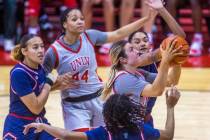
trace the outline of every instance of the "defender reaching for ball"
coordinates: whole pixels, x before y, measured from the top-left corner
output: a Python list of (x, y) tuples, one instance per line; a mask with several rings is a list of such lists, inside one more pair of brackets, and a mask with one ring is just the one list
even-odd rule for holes
[[(113, 45), (113, 46), (110, 50), (111, 61), (112, 63), (110, 77), (105, 87), (103, 97), (104, 99), (110, 93), (113, 88), (114, 93), (124, 94), (131, 93), (133, 98), (139, 102), (141, 102), (140, 99), (143, 99), (143, 103), (146, 104), (147, 102), (145, 98), (140, 98), (141, 96), (146, 97), (156, 97), (161, 95), (164, 90), (166, 86), (176, 85), (178, 83), (181, 72), (181, 65), (171, 65), (171, 63), (176, 56), (185, 56), (189, 54), (184, 54), (181, 51), (180, 53), (181, 47), (175, 48), (174, 47), (177, 41), (175, 40), (167, 44), (166, 50), (161, 49), (162, 58), (158, 72), (158, 74), (150, 73), (138, 68), (140, 66), (144, 66), (138, 62), (140, 61), (143, 62), (145, 58), (145, 54), (138, 51), (134, 45), (132, 45), (125, 41), (121, 41)], [(169, 21), (174, 21), (173, 26), (175, 26), (170, 28), (174, 30), (174, 33), (184, 36), (186, 36), (182, 29), (163, 6), (161, 0), (157, 0), (152, 3), (147, 3), (152, 7), (157, 10), (160, 14), (166, 20), (168, 24), (173, 24)], [(171, 68), (169, 71), (169, 66)]]

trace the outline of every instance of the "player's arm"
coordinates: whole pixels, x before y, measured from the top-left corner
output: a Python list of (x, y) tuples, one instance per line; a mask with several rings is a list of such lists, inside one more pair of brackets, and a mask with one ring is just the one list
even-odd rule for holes
[[(58, 65), (57, 62), (58, 64), (57, 60), (58, 61), (56, 58), (56, 52), (54, 51), (57, 51), (52, 49), (54, 48), (50, 47), (49, 47), (45, 54), (44, 60), (42, 65), (46, 73), (50, 73), (52, 72), (55, 67), (56, 69), (56, 65)], [(57, 90), (59, 86), (59, 80), (60, 82), (59, 78), (60, 80), (59, 76), (57, 80), (55, 83), (52, 87), (51, 90)]]
[(161, 59), (162, 58), (160, 49), (159, 48), (157, 49), (152, 52), (141, 54), (136, 61), (137, 61), (137, 66), (135, 67), (144, 66), (151, 64), (155, 62), (159, 62)]
[[(72, 78), (72, 76), (70, 72), (68, 73), (66, 73), (62, 75), (58, 75), (58, 76), (55, 82), (51, 88), (51, 90), (63, 90), (71, 88), (76, 88), (78, 87), (78, 83), (75, 82)], [(52, 48), (54, 47), (50, 47), (45, 54), (44, 62), (43, 63), (43, 67), (46, 73), (50, 73), (54, 70), (53, 69), (57, 67), (59, 62), (58, 61), (58, 55), (56, 59), (56, 56), (57, 54), (55, 49)]]
[(107, 32), (107, 38), (106, 42), (108, 43), (109, 42), (116, 42), (122, 39), (123, 39), (135, 31), (139, 29), (144, 26), (144, 25), (149, 19), (151, 15), (150, 13), (151, 13), (150, 11), (149, 14), (146, 16), (136, 21), (122, 27), (116, 30), (111, 32)]
[(160, 64), (159, 69), (159, 71), (153, 83), (151, 84), (147, 84), (144, 88), (141, 94), (142, 96), (147, 97), (152, 97), (161, 96), (165, 88), (167, 81), (167, 74), (169, 69), (169, 65), (168, 61), (166, 61), (163, 59)]
[(40, 94), (37, 97), (34, 92), (33, 92), (21, 97), (20, 98), (30, 111), (35, 114), (39, 114), (43, 109), (47, 101), (51, 87), (55, 81), (56, 80), (52, 75), (48, 76), (46, 82), (43, 87)]
[(159, 14), (164, 20), (167, 24), (174, 34), (178, 35), (184, 38), (186, 37), (186, 35), (182, 28), (181, 27), (176, 21), (173, 17), (166, 9), (163, 5), (161, 0), (154, 0), (153, 2), (149, 1), (146, 1), (146, 4), (151, 7), (155, 9), (158, 9), (156, 10), (160, 13)]
[(21, 99), (23, 102), (31, 112), (38, 115), (43, 109), (45, 104), (46, 104), (47, 98), (48, 100), (49, 93), (51, 89), (51, 88), (52, 87), (47, 84), (45, 84), (39, 96), (36, 96), (34, 92), (28, 94), (28, 95), (21, 97)]
[(53, 136), (60, 139), (65, 140), (88, 140), (87, 135), (85, 133), (81, 132), (71, 132), (61, 128), (51, 126), (47, 124), (39, 123), (32, 123), (27, 125), (26, 124), (24, 131), (22, 132), (26, 135), (28, 132), (30, 128), (35, 128), (36, 130), (34, 131), (39, 132), (40, 132), (44, 130), (45, 131), (52, 135)]
[(172, 61), (175, 56), (180, 54), (179, 52), (179, 48), (175, 48), (175, 43), (176, 43), (175, 41), (173, 42), (166, 47), (166, 50), (162, 50), (161, 48), (162, 59), (160, 63), (160, 64), (159, 68), (158, 73), (153, 83), (151, 84), (147, 84), (143, 90), (142, 92), (142, 96), (149, 97), (154, 97), (162, 95), (163, 92), (165, 87), (167, 86), (168, 74), (170, 62)]
[(174, 116), (174, 108), (178, 101), (180, 97), (180, 92), (174, 87), (170, 88), (172, 89), (166, 91), (166, 96), (167, 112), (167, 117), (165, 125), (165, 129), (164, 130), (160, 130), (160, 140), (172, 140), (174, 136), (175, 121)]
[(177, 65), (179, 64), (175, 65), (174, 65), (170, 67), (167, 79), (167, 85), (168, 87), (172, 85), (177, 85), (179, 81), (181, 73), (181, 65)]

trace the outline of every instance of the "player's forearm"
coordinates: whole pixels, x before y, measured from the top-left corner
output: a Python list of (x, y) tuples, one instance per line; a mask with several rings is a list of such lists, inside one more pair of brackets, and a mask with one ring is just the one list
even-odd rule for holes
[(186, 35), (182, 28), (181, 27), (172, 16), (165, 8), (165, 7), (158, 9), (158, 11), (161, 16), (167, 24), (172, 31), (174, 35), (175, 34), (178, 35), (184, 38), (186, 37)]
[(152, 63), (157, 62), (161, 60), (161, 54), (160, 49), (157, 49), (152, 52), (147, 53), (143, 54), (136, 60), (137, 62), (137, 67), (141, 66), (145, 66), (150, 64), (154, 64)]
[(43, 88), (40, 94), (37, 98), (37, 103), (35, 107), (34, 105), (35, 109), (34, 111), (37, 113), (35, 114), (39, 114), (43, 109), (47, 101), (49, 95), (50, 89), (51, 91), (51, 86), (49, 84), (45, 84), (43, 87)]
[(42, 129), (50, 134), (55, 137), (63, 140), (88, 140), (88, 139), (85, 133), (81, 132), (73, 132), (60, 128), (51, 126), (47, 124), (41, 124), (41, 127)]
[(174, 108), (171, 108), (167, 107), (167, 118), (165, 126), (166, 135), (169, 140), (172, 140), (174, 136), (175, 123), (174, 114)]
[(181, 72), (181, 65), (175, 65), (173, 66), (169, 69), (167, 86), (176, 85), (178, 84), (180, 78)]
[(134, 22), (122, 27), (119, 29), (112, 32), (108, 32), (108, 35), (107, 42), (115, 42), (125, 38), (126, 37), (135, 31), (141, 28), (149, 19), (149, 17), (144, 17)]
[(167, 75), (169, 68), (169, 64), (167, 62), (163, 61), (161, 61), (159, 68), (158, 73), (153, 83), (152, 82), (152, 86), (153, 92), (154, 90), (157, 94), (157, 96), (163, 95), (162, 94), (166, 86), (167, 82)]
[(67, 130), (60, 128), (48, 125), (49, 124), (40, 124), (41, 129), (47, 132), (51, 135), (55, 137), (63, 140), (66, 136), (68, 132)]

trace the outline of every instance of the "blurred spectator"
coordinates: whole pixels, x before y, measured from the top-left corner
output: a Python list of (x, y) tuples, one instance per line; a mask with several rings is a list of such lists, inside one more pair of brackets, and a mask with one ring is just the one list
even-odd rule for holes
[[(195, 31), (191, 44), (190, 53), (191, 56), (200, 56), (202, 54), (203, 36), (201, 32), (201, 18), (202, 20), (201, 13), (201, 9), (200, 5), (199, 0), (187, 0), (190, 1), (191, 6), (192, 10), (192, 19), (194, 23), (193, 23)], [(175, 0), (167, 0), (167, 5), (166, 5), (169, 12), (175, 17), (177, 15), (176, 12), (177, 5), (181, 4), (178, 2), (182, 2), (183, 1)]]
[[(102, 3), (103, 5), (103, 11), (105, 22), (105, 30), (108, 31), (113, 31), (114, 29), (114, 7), (113, 0), (82, 0), (82, 11), (84, 15), (86, 24), (86, 29), (91, 28), (92, 24), (93, 11), (92, 10), (93, 5), (94, 5)], [(108, 43), (106, 44), (104, 44), (99, 50), (100, 53), (104, 54), (108, 54), (109, 48), (110, 48), (112, 44)]]
[[(28, 33), (33, 34), (37, 34), (39, 32), (40, 28), (38, 23), (39, 19), (41, 4), (41, 0), (28, 0), (29, 4), (29, 24)], [(77, 3), (76, 0), (63, 0), (64, 5), (69, 8), (75, 8), (77, 7)], [(44, 15), (41, 20), (46, 19), (46, 15)], [(60, 11), (61, 10), (65, 10), (65, 7), (61, 7)], [(49, 25), (48, 23), (47, 27)]]
[[(105, 30), (108, 31), (113, 31), (114, 29), (114, 20), (115, 16), (114, 11), (114, 1), (112, 0), (82, 0), (82, 11), (84, 15), (86, 22), (86, 28), (90, 28), (92, 24), (92, 14), (93, 16), (92, 7), (95, 4), (103, 3), (103, 10), (105, 21)], [(120, 27), (121, 27), (130, 23), (133, 17), (133, 11), (135, 7), (136, 0), (121, 0), (120, 11), (119, 15), (120, 19), (119, 20)], [(103, 45), (102, 46), (99, 50), (100, 53), (104, 54), (108, 54), (108, 52), (112, 44), (108, 43)]]
[(105, 21), (105, 30), (108, 31), (112, 31), (114, 27), (114, 9), (113, 0), (82, 0), (82, 11), (84, 15), (86, 24), (86, 28), (91, 28), (92, 24), (93, 11), (92, 10), (93, 5), (100, 4), (102, 1), (103, 5), (103, 10)]
[(129, 23), (130, 23), (133, 17), (133, 15), (134, 11), (133, 13), (135, 6), (136, 0), (121, 0), (122, 2), (121, 1), (120, 12), (120, 27), (121, 27), (128, 24)]
[(3, 0), (3, 5), (4, 19), (3, 17), (4, 21), (4, 50), (6, 51), (10, 51), (12, 50), (14, 46), (14, 42), (16, 27), (16, 0)]

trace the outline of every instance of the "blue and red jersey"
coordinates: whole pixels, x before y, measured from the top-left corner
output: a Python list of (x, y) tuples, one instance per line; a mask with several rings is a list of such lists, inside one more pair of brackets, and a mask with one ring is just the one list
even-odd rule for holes
[[(44, 70), (40, 64), (38, 67), (38, 69), (34, 69), (30, 68), (24, 64), (22, 63), (20, 63), (16, 65), (15, 66), (11, 71), (10, 74), (10, 82), (11, 80), (10, 87), (10, 107), (9, 112), (12, 113), (23, 116), (32, 117), (37, 116), (31, 112), (21, 100), (20, 98), (27, 95), (32, 93), (33, 91), (37, 97), (40, 93), (44, 85), (45, 81), (46, 74)], [(38, 116), (42, 117), (45, 115), (45, 110), (44, 108)]]
[(102, 127), (102, 126), (92, 130), (85, 132), (88, 138), (88, 140), (158, 140), (160, 138), (160, 134), (159, 130), (155, 129), (149, 125), (148, 124), (144, 124), (141, 131), (139, 132), (130, 132), (124, 129), (121, 130), (118, 134), (113, 136), (109, 133), (105, 127)]

